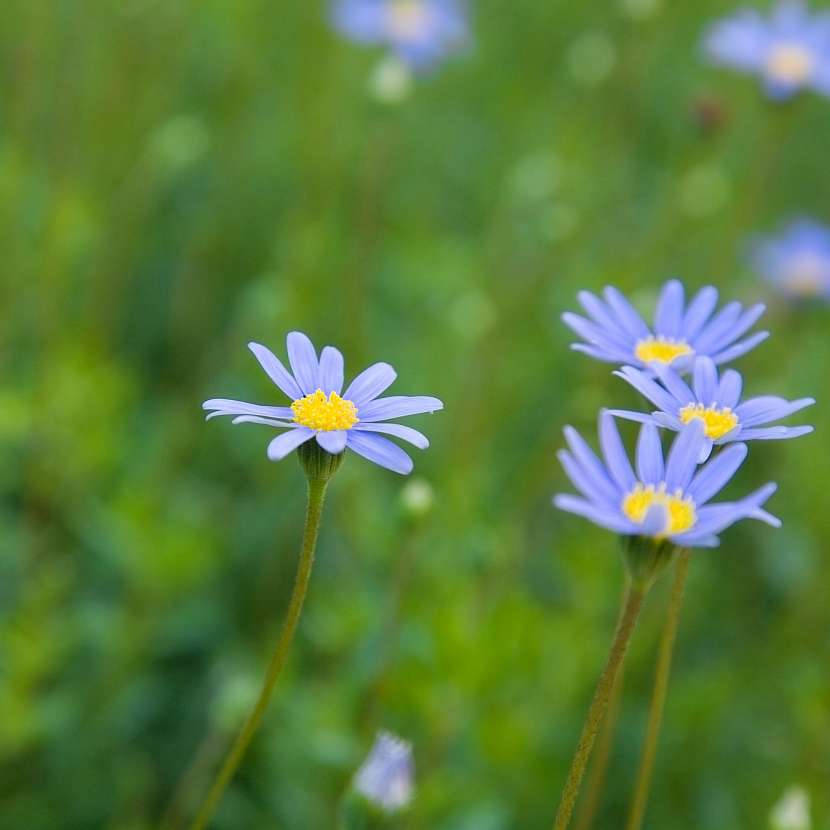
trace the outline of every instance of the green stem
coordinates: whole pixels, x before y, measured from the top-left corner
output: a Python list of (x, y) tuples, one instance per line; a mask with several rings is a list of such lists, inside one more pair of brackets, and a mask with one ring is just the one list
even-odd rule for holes
[(260, 724), (286, 660), (298, 623), (309, 584), (327, 484), (324, 479), (309, 479), (307, 511), (297, 573), (287, 613), (278, 642), (271, 658), (263, 685), (256, 703), (225, 760), (191, 826), (191, 830), (205, 830), (228, 784), (237, 770), (252, 739)]
[(635, 787), (635, 793), (625, 830), (639, 830), (642, 824), (646, 808), (667, 692), (673, 652), (683, 600), (684, 590), (689, 566), (690, 552), (687, 548), (679, 551), (666, 622), (661, 639), (645, 741)]
[(630, 584), (627, 589), (622, 612), (619, 619), (610, 652), (597, 685), (571, 765), (554, 822), (554, 830), (566, 830), (579, 794), (581, 783), (601, 724), (630, 640), (645, 599), (648, 588), (647, 584), (638, 585)]

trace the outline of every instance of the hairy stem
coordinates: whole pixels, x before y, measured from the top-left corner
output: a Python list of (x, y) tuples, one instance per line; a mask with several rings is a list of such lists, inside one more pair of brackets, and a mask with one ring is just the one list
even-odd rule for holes
[(286, 660), (298, 623), (309, 584), (327, 484), (326, 480), (311, 478), (308, 487), (308, 505), (298, 567), (286, 617), (277, 643), (269, 664), (263, 685), (256, 703), (234, 743), (191, 825), (191, 830), (205, 830), (228, 784), (237, 770), (254, 735), (258, 729)]
[(608, 657), (599, 679), (571, 765), (554, 822), (554, 830), (566, 830), (579, 794), (581, 784), (599, 728), (602, 722), (634, 629), (645, 599), (648, 588), (643, 585), (630, 584), (627, 589), (622, 610)]

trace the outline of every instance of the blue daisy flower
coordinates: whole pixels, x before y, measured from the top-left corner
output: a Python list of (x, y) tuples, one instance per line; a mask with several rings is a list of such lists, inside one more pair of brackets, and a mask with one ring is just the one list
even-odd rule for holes
[(767, 426), (815, 403), (814, 398), (803, 398), (791, 401), (775, 396), (762, 396), (741, 400), (743, 382), (740, 374), (730, 368), (719, 377), (717, 368), (711, 358), (699, 357), (695, 360), (691, 386), (669, 366), (656, 366), (655, 371), (660, 382), (655, 381), (650, 375), (628, 365), (613, 373), (625, 380), (658, 408), (652, 415), (626, 410), (610, 410), (611, 414), (628, 419), (667, 428), (679, 432), (691, 421), (700, 421), (704, 427), (705, 443), (702, 452), (702, 459), (708, 457), (713, 444), (720, 445), (736, 441), (789, 439), (813, 432), (813, 426)]
[(745, 9), (714, 24), (704, 37), (704, 53), (714, 63), (727, 66), (761, 77), (768, 95), (777, 99), (786, 99), (802, 89), (811, 89), (830, 97), (830, 12), (810, 13), (807, 5), (797, 0), (785, 0), (777, 5), (767, 18), (755, 10)]
[(629, 461), (612, 415), (604, 410), (599, 417), (599, 436), (604, 458), (604, 464), (572, 427), (566, 427), (565, 436), (570, 449), (557, 454), (567, 475), (582, 496), (557, 495), (553, 503), (561, 509), (581, 516), (602, 527), (623, 535), (644, 537), (660, 541), (667, 540), (682, 547), (716, 547), (720, 542), (716, 535), (740, 520), (750, 518), (778, 527), (781, 521), (761, 508), (777, 487), (771, 482), (740, 501), (709, 504), (710, 500), (729, 482), (747, 455), (746, 443), (734, 444), (700, 467), (698, 462), (706, 440), (702, 422), (696, 418), (683, 428), (674, 441), (665, 462), (657, 428), (651, 424), (643, 424), (640, 431), (636, 456), (636, 474)]
[(671, 365), (680, 371), (688, 371), (696, 354), (708, 356), (717, 364), (726, 363), (746, 353), (768, 337), (768, 331), (757, 332), (743, 340), (739, 340), (763, 314), (765, 305), (757, 304), (745, 310), (739, 302), (730, 302), (714, 315), (719, 293), (712, 285), (702, 288), (687, 306), (685, 301), (683, 284), (677, 280), (670, 280), (664, 285), (657, 302), (653, 329), (649, 327), (627, 299), (614, 287), (605, 287), (604, 301), (589, 292), (581, 291), (577, 298), (591, 319), (568, 312), (562, 315), (563, 322), (587, 342), (573, 344), (571, 348), (606, 362), (652, 368), (658, 364)]
[(377, 737), (368, 757), (358, 771), (354, 781), (354, 788), (371, 802), (388, 812), (394, 812), (408, 805), (412, 798), (414, 787), (414, 764), (411, 744), (387, 732), (380, 732)]
[(279, 461), (312, 437), (328, 453), (337, 455), (347, 448), (381, 466), (401, 474), (408, 474), (414, 466), (411, 457), (383, 435), (388, 435), (407, 441), (422, 450), (430, 445), (423, 434), (413, 428), (387, 421), (405, 416), (442, 410), (444, 404), (433, 396), (401, 396), (379, 397), (395, 380), (397, 372), (387, 363), (376, 363), (359, 374), (344, 391), (344, 362), (341, 351), (327, 345), (318, 356), (310, 339), (304, 333), (292, 332), (287, 335), (287, 350), (291, 373), (266, 346), (250, 342), (249, 347), (270, 379), (293, 401), (289, 406), (268, 406), (227, 399), (211, 399), (204, 402), (203, 408), (210, 413), (207, 418), (224, 415), (233, 416), (233, 423), (259, 423), (286, 430), (270, 442), (267, 453), (270, 460)]
[(752, 247), (751, 258), (755, 269), (782, 294), (792, 299), (830, 298), (830, 228), (819, 222), (805, 218), (792, 221), (778, 236), (761, 238), (755, 241)]
[(413, 70), (428, 70), (449, 54), (464, 47), (469, 39), (469, 33), (466, 6), (461, 0), (333, 0), (332, 17), (335, 27), (350, 39), (362, 43), (385, 45), (401, 60)]

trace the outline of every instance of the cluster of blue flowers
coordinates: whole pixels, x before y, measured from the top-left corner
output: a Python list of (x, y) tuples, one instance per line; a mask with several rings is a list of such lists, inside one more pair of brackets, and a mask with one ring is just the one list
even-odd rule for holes
[[(768, 332), (760, 332), (740, 340), (764, 312), (763, 304), (745, 310), (735, 301), (715, 312), (719, 294), (712, 286), (703, 287), (687, 306), (683, 284), (672, 279), (661, 289), (651, 329), (620, 291), (605, 288), (605, 302), (585, 291), (578, 298), (591, 319), (567, 312), (562, 320), (585, 341), (572, 347), (600, 360), (623, 364), (616, 373), (656, 407), (652, 414), (623, 410), (603, 410), (598, 418), (602, 461), (572, 427), (564, 429), (568, 448), (558, 454), (565, 471), (580, 495), (557, 495), (554, 504), (617, 533), (687, 547), (712, 547), (719, 544), (718, 534), (741, 519), (753, 518), (777, 527), (781, 522), (762, 508), (777, 486), (770, 482), (739, 501), (709, 503), (727, 485), (747, 456), (746, 441), (793, 438), (813, 431), (811, 426), (786, 427), (768, 425), (815, 403), (811, 397), (790, 401), (773, 395), (742, 399), (743, 378), (732, 368), (719, 375), (716, 366), (740, 356), (763, 340)], [(615, 422), (615, 416), (641, 422), (634, 467), (630, 462)], [(678, 433), (665, 459), (659, 433), (660, 428)], [(730, 446), (712, 455), (713, 447)], [(691, 386), (682, 376), (691, 372)]]

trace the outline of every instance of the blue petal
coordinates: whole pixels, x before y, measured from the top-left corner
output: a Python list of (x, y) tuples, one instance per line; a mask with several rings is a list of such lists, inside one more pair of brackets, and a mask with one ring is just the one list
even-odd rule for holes
[(815, 398), (803, 398), (792, 401), (776, 396), (760, 396), (747, 400), (736, 409), (736, 414), (744, 427), (752, 427), (784, 418), (815, 403)]
[(664, 386), (668, 391), (682, 406), (695, 401), (695, 395), (689, 387), (674, 368), (665, 364), (655, 363), (654, 370), (657, 375)]
[(638, 439), (636, 454), (637, 469), (640, 481), (646, 484), (660, 484), (664, 478), (664, 467), (662, 447), (657, 428), (652, 425), (646, 424), (641, 427)]
[(290, 364), (296, 380), (304, 395), (313, 394), (319, 387), (319, 368), (316, 353), (312, 342), (305, 334), (296, 331), (288, 334), (287, 339), (287, 350)]
[(697, 401), (708, 407), (717, 402), (723, 405), (718, 396), (718, 374), (714, 363), (708, 355), (696, 358), (694, 366), (693, 375), (694, 390)]
[(382, 467), (403, 475), (410, 473), (414, 466), (410, 457), (399, 447), (387, 439), (379, 435), (349, 430), (347, 437), (347, 444), (348, 448)]
[(781, 426), (777, 426), (765, 428), (753, 428), (742, 430), (740, 436), (742, 440), (779, 440), (799, 437), (813, 432), (814, 428), (808, 425), (791, 427)]
[(334, 430), (332, 431), (323, 431), (317, 432), (316, 437), (317, 443), (327, 452), (334, 455), (341, 453), (345, 449), (347, 441), (347, 430)]
[(718, 365), (729, 362), (736, 359), (749, 351), (765, 340), (769, 336), (769, 332), (765, 331), (761, 331), (713, 356), (714, 362)]
[(709, 319), (717, 304), (718, 292), (713, 286), (705, 286), (688, 305), (682, 325), (682, 336), (687, 342), (691, 342), (699, 333)]
[(202, 404), (202, 408), (207, 411), (212, 410), (207, 417), (208, 420), (218, 416), (230, 415), (234, 416), (241, 415), (254, 415), (269, 418), (294, 420), (294, 412), (288, 407), (277, 407), (260, 405), (229, 399), (209, 399)]
[(293, 400), (303, 397), (303, 393), (294, 378), (287, 370), (279, 359), (266, 347), (255, 342), (251, 342), (247, 345), (269, 377), (287, 396)]
[(608, 331), (609, 335), (613, 335), (620, 342), (630, 345), (631, 338), (619, 323), (613, 314), (599, 298), (587, 291), (580, 291), (577, 296), (580, 303), (592, 319), (603, 329)]
[(609, 415), (627, 420), (644, 424), (652, 424), (656, 426), (664, 426), (663, 422), (659, 421), (655, 414), (651, 414), (629, 410), (613, 409), (606, 410)]
[(619, 498), (620, 494), (604, 467), (595, 454), (584, 440), (572, 426), (566, 426), (564, 430), (565, 437), (575, 459), (586, 475), (590, 478), (595, 489), (602, 492), (608, 500), (614, 500)]
[(658, 299), (655, 313), (654, 326), (657, 334), (676, 338), (680, 336), (684, 310), (684, 291), (682, 283), (675, 279), (667, 282), (664, 286)]
[(649, 506), (647, 510), (641, 526), (641, 533), (645, 536), (658, 536), (663, 534), (666, 530), (669, 522), (668, 510), (664, 504), (658, 502), (654, 502)]
[(619, 350), (613, 350), (603, 349), (579, 343), (570, 345), (571, 349), (588, 355), (593, 358), (599, 361), (617, 364), (626, 362), (633, 359), (633, 353), (625, 353)]
[(358, 408), (375, 399), (393, 383), (397, 376), (392, 366), (386, 363), (380, 362), (372, 365), (358, 375), (347, 388), (344, 394), (344, 398), (353, 401)]
[(742, 378), (739, 372), (730, 368), (722, 374), (717, 394), (718, 403), (723, 407), (728, 407), (734, 410), (739, 403), (742, 390)]
[(427, 396), (391, 396), (384, 398), (378, 398), (361, 407), (358, 414), (361, 423), (382, 421), (417, 414), (434, 412), (443, 409), (443, 402), (435, 397)]
[(705, 443), (704, 426), (700, 419), (695, 418), (687, 424), (674, 440), (667, 459), (665, 480), (668, 489), (671, 493), (676, 489), (686, 490), (696, 470), (701, 451)]
[(747, 456), (747, 448), (745, 444), (739, 443), (733, 445), (719, 453), (716, 457), (700, 468), (688, 488), (688, 495), (692, 497), (697, 505), (703, 505), (719, 492), (732, 478)]
[(427, 449), (429, 446), (428, 438), (419, 431), (407, 426), (393, 423), (367, 423), (359, 422), (352, 428), (357, 431), (370, 432), (385, 433), (409, 442), (420, 449)]
[(571, 312), (564, 312), (561, 318), (564, 323), (587, 342), (602, 349), (623, 351), (628, 352), (629, 342), (623, 337), (618, 336), (615, 332), (602, 329), (593, 323), (578, 315)]
[(319, 369), (321, 389), (327, 396), (332, 392), (339, 394), (341, 393), (344, 380), (344, 361), (342, 353), (337, 349), (331, 346), (327, 346), (321, 351)]
[(648, 337), (651, 333), (642, 318), (630, 303), (618, 290), (611, 286), (607, 286), (604, 290), (604, 296), (619, 323), (621, 328), (636, 340)]
[(617, 533), (632, 535), (639, 529), (634, 524), (624, 518), (618, 513), (598, 507), (580, 498), (565, 494), (554, 496), (553, 503), (561, 510), (579, 515), (599, 526)]
[(579, 465), (571, 454), (565, 450), (559, 450), (556, 455), (568, 477), (577, 490), (591, 502), (600, 503), (605, 506), (615, 508), (619, 506), (619, 497), (611, 497), (601, 488), (597, 487), (592, 477)]
[(267, 452), (268, 458), (273, 461), (279, 461), (290, 453), (299, 446), (313, 437), (315, 432), (305, 427), (299, 427), (290, 430), (279, 435), (270, 442)]
[(606, 466), (612, 477), (620, 489), (625, 492), (633, 488), (636, 482), (635, 476), (612, 415), (607, 412), (602, 412), (599, 419), (599, 433), (600, 443)]
[(740, 316), (742, 306), (739, 302), (733, 301), (722, 308), (709, 322), (695, 339), (692, 345), (697, 353), (704, 354), (711, 354), (717, 349), (722, 338), (728, 335), (730, 328), (734, 326)]
[(643, 372), (630, 366), (625, 366), (613, 373), (626, 381), (656, 406), (668, 413), (673, 414), (687, 401), (679, 402), (672, 395)]

